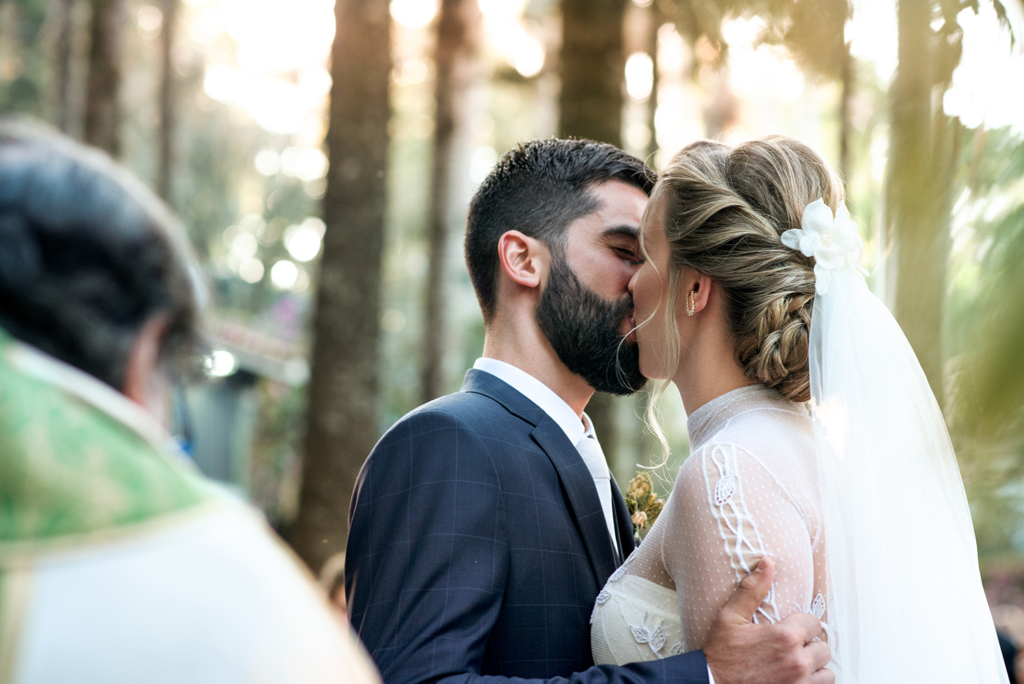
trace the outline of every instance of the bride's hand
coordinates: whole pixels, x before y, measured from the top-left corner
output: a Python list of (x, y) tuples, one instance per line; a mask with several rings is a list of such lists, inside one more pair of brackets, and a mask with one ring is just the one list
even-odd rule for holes
[(703, 649), (715, 684), (746, 684), (752, 682), (767, 684), (835, 684), (834, 674), (824, 666), (832, 659), (828, 643), (813, 640), (824, 636), (820, 621), (811, 615), (799, 614), (792, 615), (776, 624), (755, 624), (752, 617), (769, 592), (774, 578), (774, 562), (765, 556), (750, 575), (742, 580), (739, 587), (718, 615)]

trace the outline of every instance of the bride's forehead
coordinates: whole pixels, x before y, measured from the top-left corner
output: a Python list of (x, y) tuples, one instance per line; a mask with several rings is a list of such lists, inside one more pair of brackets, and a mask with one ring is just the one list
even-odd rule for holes
[(653, 241), (665, 241), (664, 223), (666, 212), (666, 201), (664, 196), (652, 196), (647, 206), (642, 219), (640, 233), (639, 237), (645, 245), (649, 245)]

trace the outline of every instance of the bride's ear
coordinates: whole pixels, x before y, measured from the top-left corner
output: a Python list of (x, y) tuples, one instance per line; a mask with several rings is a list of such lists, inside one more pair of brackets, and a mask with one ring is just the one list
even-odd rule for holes
[(530, 288), (536, 288), (542, 285), (543, 280), (546, 276), (550, 259), (549, 251), (545, 244), (514, 229), (503, 234), (499, 240), (498, 250), (501, 269), (508, 278), (518, 285)]
[(704, 310), (708, 306), (713, 285), (712, 280), (707, 276), (698, 272), (692, 271), (683, 281), (685, 285), (683, 299), (688, 314), (693, 315)]

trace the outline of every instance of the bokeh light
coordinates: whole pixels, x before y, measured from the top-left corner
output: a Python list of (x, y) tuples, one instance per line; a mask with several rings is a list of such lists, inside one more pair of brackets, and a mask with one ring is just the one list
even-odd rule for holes
[(246, 282), (252, 284), (258, 283), (263, 279), (264, 273), (264, 265), (259, 259), (253, 258), (247, 258), (239, 265), (238, 272), (240, 277)]
[(291, 260), (279, 260), (271, 268), (270, 276), (272, 285), (277, 289), (282, 290), (287, 290), (294, 287), (298, 278), (298, 268)]
[(328, 57), (335, 30), (333, 0), (290, 0), (284, 3), (277, 0), (222, 0), (225, 20), (224, 25), (227, 34), (238, 43), (238, 64), (245, 71), (255, 74), (279, 73), (287, 71), (298, 71), (311, 66), (322, 66)]
[(245, 259), (255, 256), (258, 250), (258, 243), (255, 237), (251, 234), (247, 232), (241, 232), (233, 240), (231, 244), (232, 252), (240, 258)]
[(498, 157), (497, 151), (491, 146), (484, 145), (476, 148), (471, 155), (469, 172), (471, 180), (475, 183), (479, 183), (483, 181), (490, 172), (497, 161)]
[(259, 173), (265, 176), (273, 176), (281, 169), (281, 159), (279, 155), (272, 150), (262, 150), (256, 154), (254, 162), (256, 168)]
[(325, 176), (328, 168), (328, 161), (326, 156), (320, 149), (304, 149), (296, 147), (288, 147), (280, 155), (281, 171), (288, 176), (296, 177), (304, 181), (313, 181)]
[(390, 14), (396, 23), (409, 28), (420, 28), (429, 24), (434, 18), (438, 12), (437, 0), (390, 0)]
[(135, 14), (136, 22), (141, 29), (148, 33), (154, 33), (160, 30), (163, 22), (163, 14), (156, 6), (150, 5), (143, 5), (137, 9)]
[(204, 369), (207, 375), (211, 377), (226, 377), (234, 373), (237, 368), (237, 360), (234, 355), (225, 350), (215, 350), (209, 356), (204, 359)]
[(649, 98), (652, 92), (654, 81), (654, 64), (650, 55), (640, 52), (631, 54), (625, 64), (625, 75), (627, 91), (630, 96), (636, 100), (645, 101)]
[(298, 261), (307, 262), (316, 257), (320, 250), (326, 227), (322, 219), (311, 217), (304, 220), (301, 224), (290, 226), (284, 233), (284, 245), (291, 256)]

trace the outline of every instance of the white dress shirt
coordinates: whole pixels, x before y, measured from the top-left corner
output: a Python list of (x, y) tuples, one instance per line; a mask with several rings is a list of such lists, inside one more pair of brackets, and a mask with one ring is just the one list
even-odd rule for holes
[(575, 445), (593, 477), (608, 529), (613, 550), (621, 563), (622, 559), (615, 528), (609, 468), (589, 418), (585, 413), (581, 417), (557, 394), (538, 379), (513, 365), (492, 358), (480, 358), (474, 363), (474, 368), (488, 373), (505, 382), (539, 407), (559, 425), (571, 443)]

